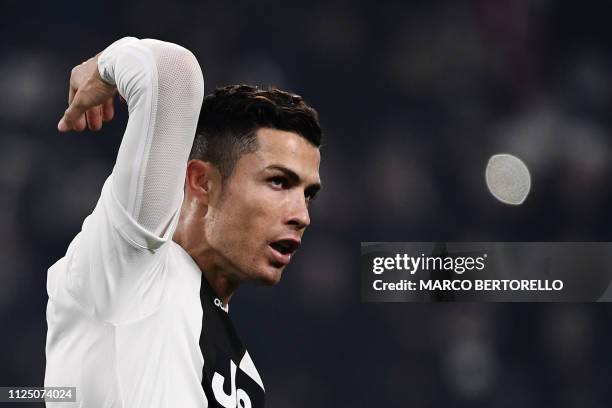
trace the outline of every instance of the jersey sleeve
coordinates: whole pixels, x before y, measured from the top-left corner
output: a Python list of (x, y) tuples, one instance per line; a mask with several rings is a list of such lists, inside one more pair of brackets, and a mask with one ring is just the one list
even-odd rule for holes
[[(100, 198), (94, 210), (85, 220), (81, 231), (70, 245), (64, 258), (49, 269), (47, 287), (51, 301), (61, 302), (59, 293), (68, 293), (86, 313), (113, 323), (141, 318), (151, 313), (162, 300), (166, 269), (163, 252), (176, 227), (182, 202), (186, 164), (193, 141), (204, 92), (202, 72), (196, 59), (190, 51), (178, 45), (151, 39), (142, 40), (126, 37), (112, 44), (98, 58), (98, 69), (103, 80), (117, 86), (118, 92), (127, 101), (129, 117), (112, 173), (104, 184)], [(63, 273), (56, 273), (55, 269), (61, 269)]]
[(128, 37), (113, 44), (101, 54), (98, 64), (101, 77), (110, 84), (115, 84), (128, 105), (129, 119), (112, 175), (112, 192), (118, 204), (133, 221), (132, 226), (126, 225), (124, 232), (138, 245), (155, 247), (161, 244), (157, 238), (163, 238), (179, 208), (182, 200), (186, 164), (194, 137), (204, 91), (201, 69), (193, 54), (184, 48), (174, 44), (150, 39), (140, 40)]

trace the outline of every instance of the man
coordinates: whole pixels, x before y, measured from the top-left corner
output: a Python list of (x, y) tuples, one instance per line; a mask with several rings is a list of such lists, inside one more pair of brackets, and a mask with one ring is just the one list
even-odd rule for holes
[(113, 115), (113, 97), (118, 92), (128, 105), (129, 119), (113, 171), (103, 186), (100, 200), (63, 257), (48, 270), (48, 320), (46, 386), (77, 386), (77, 407), (261, 407), (264, 400), (264, 385), (248, 352), (243, 346), (227, 315), (229, 300), (241, 282), (253, 281), (275, 284), (297, 249), (309, 221), (308, 206), (319, 188), (320, 132), (317, 115), (299, 96), (274, 89), (262, 90), (245, 85), (224, 87), (203, 99), (203, 78), (195, 57), (183, 47), (159, 41), (125, 38), (112, 44), (104, 52), (73, 69), (70, 81), (69, 106), (57, 127), (61, 131), (99, 130)]

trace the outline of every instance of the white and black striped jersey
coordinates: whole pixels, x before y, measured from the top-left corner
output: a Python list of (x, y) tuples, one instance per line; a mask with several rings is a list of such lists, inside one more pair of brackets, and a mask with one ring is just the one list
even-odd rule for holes
[(47, 403), (52, 406), (124, 408), (263, 407), (263, 384), (251, 359), (239, 340), (226, 312), (215, 305), (215, 297), (203, 278), (203, 273), (187, 253), (172, 240), (182, 202), (186, 163), (192, 144), (204, 93), (201, 69), (192, 53), (177, 45), (160, 41), (125, 38), (111, 45), (99, 57), (98, 67), (103, 80), (115, 85), (128, 104), (129, 119), (113, 171), (104, 184), (99, 201), (62, 258), (49, 268), (47, 276), (48, 300), (45, 386), (77, 386), (77, 403)]

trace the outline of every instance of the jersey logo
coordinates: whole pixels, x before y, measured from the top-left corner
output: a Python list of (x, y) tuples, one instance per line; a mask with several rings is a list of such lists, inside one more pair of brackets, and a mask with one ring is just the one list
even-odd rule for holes
[(263, 406), (263, 400), (264, 388), (263, 383), (248, 353), (246, 351), (238, 367), (231, 359), (230, 362), (230, 380), (229, 395), (224, 389), (225, 381), (225, 377), (217, 372), (214, 373), (212, 380), (212, 388), (215, 398), (219, 404), (225, 408), (258, 408)]

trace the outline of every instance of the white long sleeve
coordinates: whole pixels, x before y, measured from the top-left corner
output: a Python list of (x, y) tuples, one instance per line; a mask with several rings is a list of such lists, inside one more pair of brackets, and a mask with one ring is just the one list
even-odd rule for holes
[(96, 207), (86, 219), (62, 258), (49, 268), (47, 276), (47, 325), (45, 386), (76, 386), (76, 403), (50, 403), (46, 406), (129, 408), (208, 407), (207, 399), (201, 384), (204, 360), (198, 343), (202, 328), (202, 307), (199, 296), (201, 272), (190, 257), (171, 239), (180, 213), (187, 160), (192, 144), (203, 97), (203, 78), (198, 62), (189, 51), (177, 45), (159, 41), (125, 38), (111, 45), (99, 56), (98, 67), (103, 80), (116, 85), (129, 106), (129, 119), (112, 174), (106, 180)]
[(182, 200), (186, 163), (193, 141), (204, 92), (204, 84), (200, 66), (191, 52), (175, 44), (149, 39), (141, 40), (131, 37), (126, 37), (112, 44), (101, 54), (98, 65), (101, 76), (106, 81), (117, 86), (119, 92), (127, 102), (129, 110), (129, 118), (119, 151), (112, 178), (112, 190), (117, 200), (133, 220), (147, 231), (157, 236), (163, 235), (173, 216), (179, 209)]
[[(161, 266), (166, 256), (161, 251), (171, 239), (179, 217), (182, 201), (186, 164), (193, 140), (203, 97), (203, 79), (199, 64), (191, 52), (177, 45), (155, 40), (140, 40), (128, 37), (113, 43), (99, 56), (98, 67), (103, 79), (117, 86), (119, 92), (128, 103), (129, 118), (113, 171), (102, 188), (101, 197), (93, 212), (85, 220), (81, 231), (72, 242), (66, 254), (65, 284), (72, 297), (90, 314), (106, 321), (117, 323), (146, 316), (158, 307), (163, 292), (166, 273)], [(58, 273), (48, 282), (52, 282), (63, 274)]]

